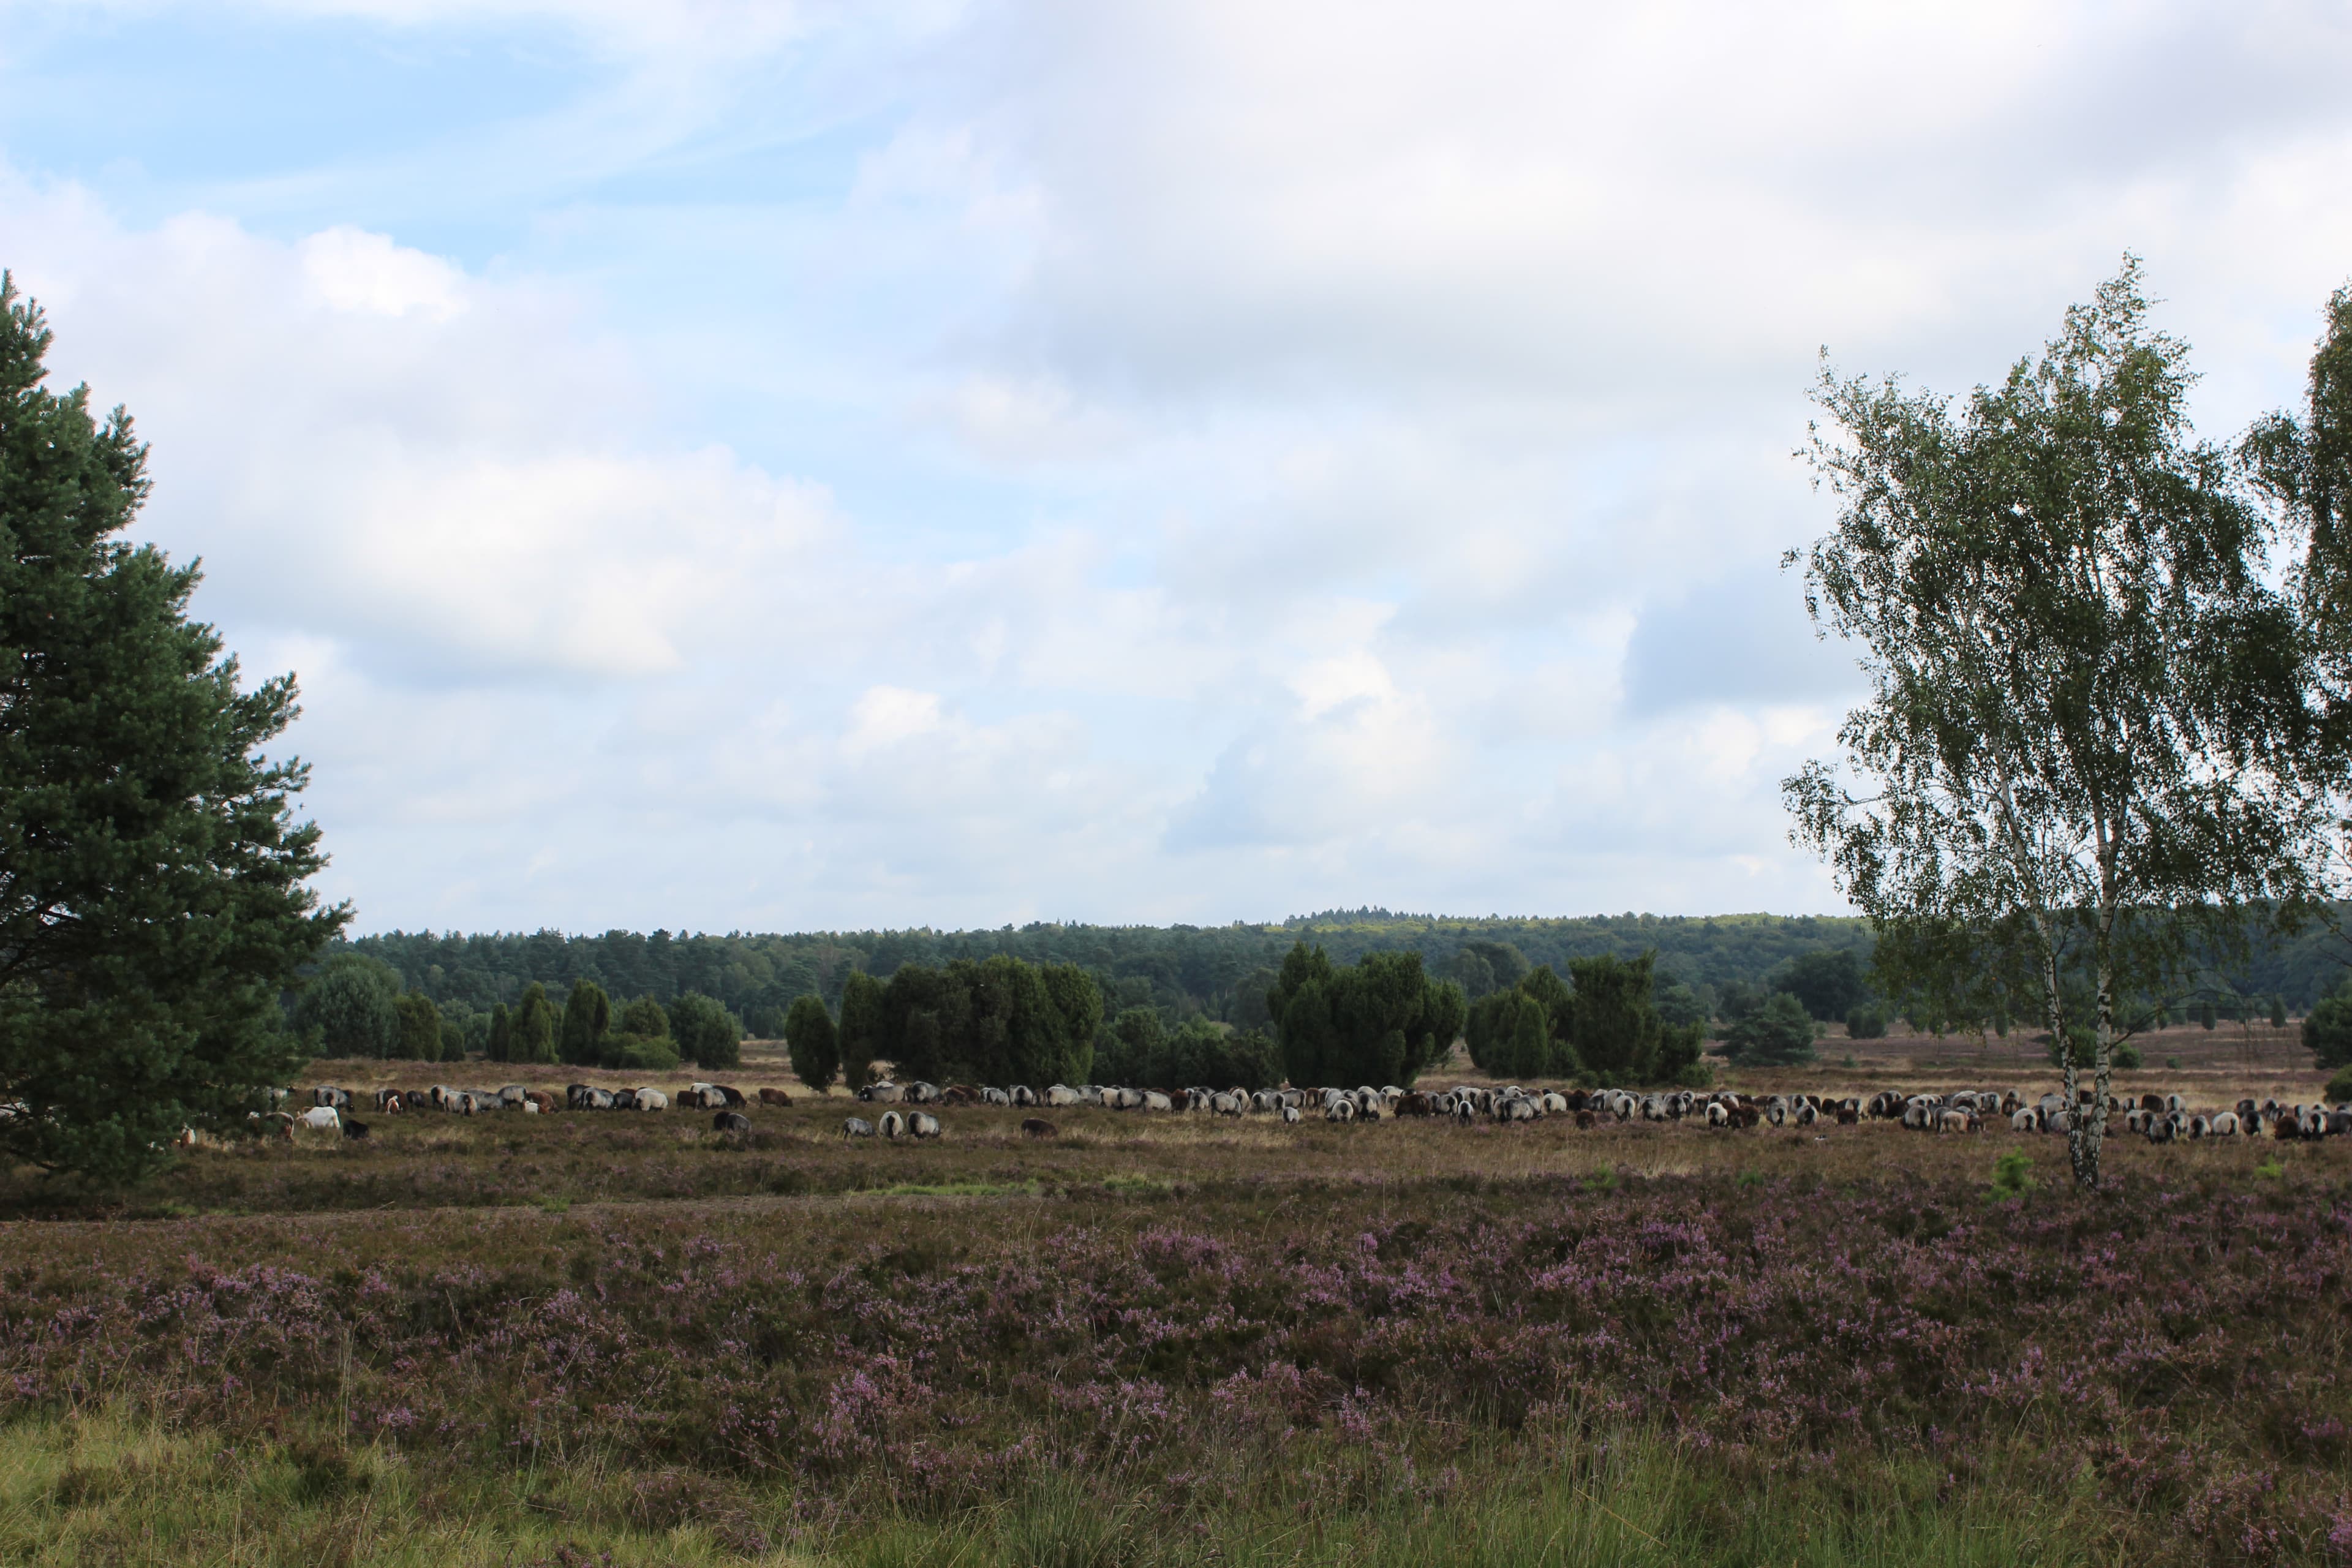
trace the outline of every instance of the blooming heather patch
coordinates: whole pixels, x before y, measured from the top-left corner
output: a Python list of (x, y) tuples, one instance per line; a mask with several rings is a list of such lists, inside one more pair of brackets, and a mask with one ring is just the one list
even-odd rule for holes
[(819, 1513), (885, 1489), (906, 1508), (952, 1510), (1042, 1476), (1256, 1497), (1409, 1491), (1484, 1455), (1565, 1451), (1633, 1426), (1665, 1431), (1697, 1462), (1748, 1477), (1833, 1474), (1843, 1461), (1917, 1455), (1965, 1479), (1986, 1455), (2030, 1450), (2055, 1489), (2084, 1488), (2171, 1545), (2225, 1559), (2327, 1553), (2351, 1511), (2352, 1192), (2339, 1185), (2133, 1182), (2108, 1194), (1988, 1202), (1982, 1184), (1625, 1176), (1609, 1190), (1569, 1175), (1501, 1183), (1210, 1187), (1173, 1195), (772, 1203), (730, 1210), (618, 1208), (17, 1228), (0, 1268), (0, 1405), (17, 1412), (129, 1402), (233, 1432), (327, 1423), (432, 1463), (604, 1458), (646, 1473), (786, 1487)]

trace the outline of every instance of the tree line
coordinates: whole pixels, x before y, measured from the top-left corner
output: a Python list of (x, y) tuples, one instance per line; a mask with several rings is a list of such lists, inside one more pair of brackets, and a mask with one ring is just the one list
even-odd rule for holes
[[(852, 1024), (831, 1046), (834, 1078), (854, 1078), (866, 1061), (898, 1062), (912, 1077), (1025, 1079), (1073, 1077), (1028, 1070), (1049, 1054), (1029, 1041), (1035, 1008), (1023, 1010), (1028, 971), (1074, 996), (1081, 976), (1093, 987), (1095, 1076), (1159, 1089), (1206, 1083), (1258, 1088), (1278, 1081), (1400, 1081), (1463, 1037), (1482, 1070), (1527, 1079), (1574, 1079), (1596, 1084), (1700, 1082), (1702, 1042), (1738, 1066), (1792, 1065), (1814, 1059), (1819, 1026), (1843, 1021), (1853, 1039), (1883, 1037), (1898, 1020), (1921, 1032), (2006, 1035), (2025, 1025), (2007, 1016), (1950, 1017), (1933, 997), (1884, 998), (1875, 991), (1866, 947), (1817, 946), (1780, 961), (1757, 979), (1696, 984), (1667, 970), (1654, 949), (1623, 959), (1610, 952), (1569, 959), (1566, 977), (1508, 942), (1480, 937), (1431, 966), (1414, 950), (1373, 950), (1343, 965), (1322, 945), (1296, 941), (1281, 963), (1244, 977), (1243, 1026), (1180, 1005), (1115, 1006), (1115, 983), (1075, 964), (1034, 964), (1013, 956), (902, 963), (887, 978), (848, 970), (835, 1006), (812, 989), (750, 1026), (721, 1000), (693, 990), (616, 1004), (597, 981), (579, 976), (559, 993), (538, 980), (485, 1011), (457, 996), (439, 1002), (357, 943), (328, 955), (309, 983), (289, 996), (289, 1023), (312, 1055), (562, 1063), (661, 1070), (680, 1064), (733, 1066), (743, 1037), (798, 1039), (791, 1019), (846, 1016)], [(2133, 1011), (2144, 1028), (2178, 1021), (2285, 1020), (2284, 998), (2226, 994)], [(1361, 1033), (1377, 1044), (1392, 1031), (1403, 1041), (1329, 1055), (1361, 1070), (1327, 1074), (1327, 1053), (1312, 1043), (1375, 1013), (1386, 1021)], [(1416, 996), (1427, 1015), (1417, 1022), (1382, 999)], [(1015, 1049), (966, 1043), (1001, 1038), (1021, 1042)]]
[(932, 967), (1004, 954), (1035, 964), (1075, 964), (1094, 977), (1109, 1016), (1138, 1005), (1157, 1008), (1171, 1026), (1195, 1016), (1244, 1027), (1271, 1028), (1265, 995), (1289, 949), (1302, 939), (1347, 965), (1376, 952), (1415, 952), (1431, 975), (1457, 982), (1472, 1000), (1508, 984), (1479, 955), (1481, 944), (1500, 945), (1563, 972), (1570, 958), (1612, 952), (1623, 959), (1655, 950), (1660, 965), (1706, 995), (1729, 983), (1758, 984), (1785, 961), (1817, 948), (1850, 948), (1867, 957), (1871, 937), (1862, 922), (1826, 917), (1739, 916), (1688, 918), (1633, 915), (1545, 919), (1433, 917), (1375, 910), (1334, 911), (1276, 923), (1152, 927), (1038, 922), (999, 930), (696, 934), (668, 932), (385, 933), (355, 938), (347, 946), (391, 964), (406, 987), (485, 1015), (500, 1000), (513, 1006), (534, 981), (561, 995), (579, 978), (592, 979), (611, 994), (667, 998), (690, 990), (718, 999), (742, 1018), (753, 1037), (777, 1038), (794, 997), (814, 994), (838, 1010), (849, 973), (865, 973), (885, 981), (908, 962)]
[[(1346, 965), (1380, 952), (1416, 952), (1429, 974), (1460, 984), (1470, 1002), (1511, 987), (1533, 966), (1566, 974), (1573, 959), (1611, 954), (1627, 962), (1652, 951), (1662, 1007), (1675, 1019), (1694, 1005), (1702, 1017), (1727, 1026), (1779, 990), (1795, 986), (1814, 1017), (1837, 1022), (1866, 1001), (1879, 1004), (1860, 1024), (1906, 1016), (1929, 1032), (1967, 1026), (1923, 996), (1881, 996), (1866, 984), (1833, 1009), (1819, 1003), (1813, 973), (1850, 954), (1852, 973), (1869, 976), (1876, 946), (1866, 921), (1829, 917), (1617, 915), (1553, 920), (1431, 917), (1375, 910), (1338, 911), (1263, 925), (1125, 927), (1040, 923), (992, 931), (688, 934), (608, 931), (598, 935), (385, 933), (357, 938), (345, 946), (390, 964), (403, 984), (461, 1016), (518, 1005), (532, 983), (559, 998), (584, 978), (615, 997), (646, 995), (664, 1003), (689, 992), (713, 998), (737, 1016), (751, 1038), (782, 1038), (784, 1016), (798, 996), (814, 994), (837, 1011), (851, 973), (887, 980), (907, 962), (932, 967), (1001, 955), (1084, 969), (1094, 978), (1109, 1017), (1138, 1006), (1154, 1008), (1171, 1031), (1193, 1018), (1272, 1032), (1268, 997), (1288, 949), (1303, 939)], [(2205, 963), (2189, 992), (2166, 999), (2178, 1016), (2210, 1003), (2221, 1019), (2267, 1016), (2273, 1001), (2300, 1016), (2344, 979), (2346, 947), (2326, 931), (2310, 929)]]
[[(1445, 1058), (1466, 1027), (1481, 1067), (1518, 1076), (1617, 1083), (1694, 1081), (1702, 1031), (1698, 1024), (1664, 1025), (1653, 1002), (1654, 953), (1626, 963), (1606, 955), (1576, 963), (1574, 993), (1542, 965), (1530, 970), (1521, 986), (1471, 1005), (1459, 981), (1430, 975), (1416, 952), (1370, 952), (1351, 965), (1335, 963), (1327, 948), (1296, 941), (1268, 987), (1268, 1025), (1241, 1029), (1195, 1016), (1171, 1027), (1157, 1008), (1130, 1006), (1106, 1018), (1102, 991), (1092, 975), (1075, 965), (1036, 965), (1005, 955), (933, 965), (903, 963), (886, 983), (858, 972), (849, 978), (837, 1013), (814, 994), (794, 1000), (784, 1026), (794, 1072), (816, 1089), (885, 1064), (906, 1078), (996, 1084), (1103, 1081), (1143, 1088), (1403, 1085)], [(1523, 1060), (1489, 1050), (1484, 1020), (1499, 1006), (1506, 1014), (1532, 993), (1556, 999), (1561, 1020), (1549, 1049)]]
[(718, 1000), (691, 991), (676, 995), (666, 1005), (646, 994), (616, 1005), (602, 986), (585, 978), (574, 980), (559, 1005), (541, 982), (527, 985), (512, 1007), (499, 1001), (485, 1014), (457, 999), (439, 1005), (420, 989), (404, 989), (398, 971), (364, 952), (349, 950), (330, 954), (314, 975), (289, 997), (286, 1013), (289, 1032), (310, 1056), (459, 1062), (477, 1057), (488, 1061), (662, 1071), (685, 1064), (721, 1068), (740, 1064), (743, 1024)]

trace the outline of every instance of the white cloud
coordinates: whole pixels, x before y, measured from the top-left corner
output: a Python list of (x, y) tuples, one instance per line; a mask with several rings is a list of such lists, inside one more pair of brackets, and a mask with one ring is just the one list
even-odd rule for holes
[[(2352, 264), (2352, 108), (2334, 88), (2352, 57), (2352, 22), (2319, 5), (1593, 5), (1368, 3), (830, 6), (295, 0), (253, 9), (498, 47), (499, 28), (560, 32), (593, 63), (566, 93), (461, 137), (317, 152), (290, 172), (201, 183), (171, 219), (128, 221), (72, 182), (0, 174), (0, 253), (53, 308), (59, 369), (131, 404), (157, 449), (151, 533), (211, 570), (202, 601), (257, 669), (300, 667), (336, 879), (372, 923), (785, 925), (1263, 916), (1333, 904), (1540, 910), (1833, 907), (1825, 877), (1785, 845), (1777, 780), (1831, 742), (1847, 679), (1769, 562), (1827, 521), (1792, 462), (1815, 351), (1958, 390), (2034, 346), (2129, 247), (2144, 251), (2221, 427), (2296, 394), (2319, 302)], [(425, 237), (446, 211), (494, 235), (466, 254)]]
[(305, 281), (319, 299), (332, 309), (396, 317), (415, 312), (436, 323), (446, 323), (463, 309), (461, 273), (446, 262), (416, 250), (395, 246), (388, 237), (368, 233), (348, 226), (339, 226), (304, 238), (297, 247)]

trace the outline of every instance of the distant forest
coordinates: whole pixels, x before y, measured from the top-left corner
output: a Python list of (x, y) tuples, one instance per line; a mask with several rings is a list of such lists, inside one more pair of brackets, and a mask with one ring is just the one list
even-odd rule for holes
[[(1568, 959), (1610, 952), (1627, 959), (1654, 949), (1661, 987), (1685, 984), (1710, 1016), (1742, 995), (1775, 988), (1806, 954), (1850, 952), (1865, 967), (1874, 943), (1866, 921), (1853, 918), (1747, 914), (1707, 917), (1605, 916), (1553, 919), (1458, 918), (1402, 914), (1370, 908), (1292, 918), (1280, 923), (1161, 927), (1035, 923), (991, 931), (697, 934), (626, 932), (470, 935), (393, 932), (359, 938), (343, 946), (389, 963), (407, 986), (462, 1013), (515, 1002), (534, 981), (559, 996), (577, 979), (591, 979), (616, 999), (647, 995), (665, 1003), (688, 991), (718, 998), (761, 1038), (780, 1034), (782, 1016), (795, 997), (814, 993), (836, 1010), (847, 974), (861, 971), (885, 980), (901, 965), (1008, 954), (1034, 963), (1076, 963), (1096, 976), (1109, 1016), (1132, 1006), (1155, 1007), (1173, 1023), (1198, 1016), (1246, 1027), (1265, 1023), (1265, 992), (1284, 955), (1299, 940), (1321, 945), (1341, 964), (1379, 952), (1418, 951), (1432, 975), (1461, 981), (1472, 1000), (1514, 982), (1525, 966), (1548, 965), (1564, 973)], [(2212, 977), (2210, 998), (2279, 998), (2299, 1014), (2340, 983), (2352, 951), (2341, 939), (2315, 931), (2263, 955), (2240, 972)]]

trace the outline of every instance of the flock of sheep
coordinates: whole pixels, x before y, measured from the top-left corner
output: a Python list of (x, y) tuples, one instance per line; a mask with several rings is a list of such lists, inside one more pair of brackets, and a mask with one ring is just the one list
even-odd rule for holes
[[(1439, 1092), (1385, 1088), (1159, 1090), (1100, 1085), (996, 1088), (883, 1081), (857, 1089), (859, 1100), (894, 1107), (875, 1117), (847, 1116), (841, 1126), (845, 1138), (940, 1138), (942, 1122), (923, 1105), (1074, 1108), (1266, 1117), (1295, 1124), (1313, 1113), (1328, 1122), (1376, 1121), (1394, 1118), (1441, 1118), (1459, 1123), (1513, 1123), (1566, 1115), (1584, 1128), (1608, 1121), (1695, 1122), (1719, 1129), (1888, 1121), (1916, 1131), (1973, 1132), (2003, 1120), (2013, 1131), (2063, 1133), (2094, 1101), (2084, 1089), (2071, 1108), (2063, 1094), (2046, 1093), (2030, 1102), (2014, 1091), (1961, 1090), (1939, 1094), (1880, 1092), (1865, 1099), (1793, 1094), (1751, 1096), (1724, 1091), (1536, 1090), (1461, 1085)], [(2179, 1094), (2109, 1098), (2109, 1124), (2158, 1143), (2236, 1136), (2309, 1140), (2352, 1133), (2352, 1102), (2336, 1106), (2242, 1100), (2229, 1109), (2192, 1111)], [(498, 1089), (380, 1089), (373, 1097), (379, 1113), (400, 1114), (432, 1110), (466, 1116), (504, 1110), (537, 1115), (559, 1109), (656, 1111), (669, 1109), (673, 1096), (653, 1088), (607, 1089), (586, 1084), (569, 1085), (562, 1101), (551, 1092), (511, 1083)], [(351, 1117), (352, 1090), (322, 1085), (310, 1090), (311, 1107), (298, 1114), (278, 1109), (265, 1118), (288, 1136), (299, 1126), (364, 1139), (368, 1126)], [(695, 1081), (674, 1096), (679, 1107), (712, 1110), (714, 1131), (748, 1132), (750, 1098), (732, 1086)], [(1020, 1124), (1026, 1136), (1050, 1139), (1059, 1132), (1054, 1123), (1032, 1115)], [(793, 1099), (781, 1089), (761, 1088), (757, 1102), (789, 1107)]]
[[(1053, 1108), (1083, 1106), (1240, 1117), (1261, 1114), (1295, 1123), (1314, 1113), (1331, 1123), (1402, 1118), (1444, 1118), (1459, 1123), (1529, 1121), (1550, 1116), (1570, 1116), (1583, 1128), (1607, 1121), (1696, 1122), (1718, 1129), (1890, 1121), (1914, 1131), (1974, 1132), (2001, 1120), (2014, 1131), (2066, 1132), (2074, 1116), (2092, 1104), (2090, 1091), (2081, 1091), (2074, 1112), (2062, 1094), (2047, 1093), (2030, 1102), (2013, 1091), (1970, 1090), (1841, 1098), (1802, 1094), (1752, 1096), (1723, 1091), (1537, 1090), (1462, 1085), (1442, 1091), (1410, 1091), (1398, 1088), (1151, 1090), (1096, 1085), (999, 1089), (883, 1082), (858, 1091), (865, 1100)], [(2109, 1124), (2157, 1142), (2243, 1136), (2304, 1140), (2352, 1133), (2352, 1102), (2335, 1106), (2243, 1100), (2227, 1110), (2191, 1111), (2182, 1096), (2147, 1094), (2137, 1100), (2110, 1096)], [(848, 1137), (938, 1136), (938, 1121), (928, 1114), (885, 1111), (877, 1123), (856, 1116), (845, 1119), (842, 1131)], [(1054, 1137), (1054, 1124), (1034, 1116), (1021, 1124), (1031, 1136)]]

